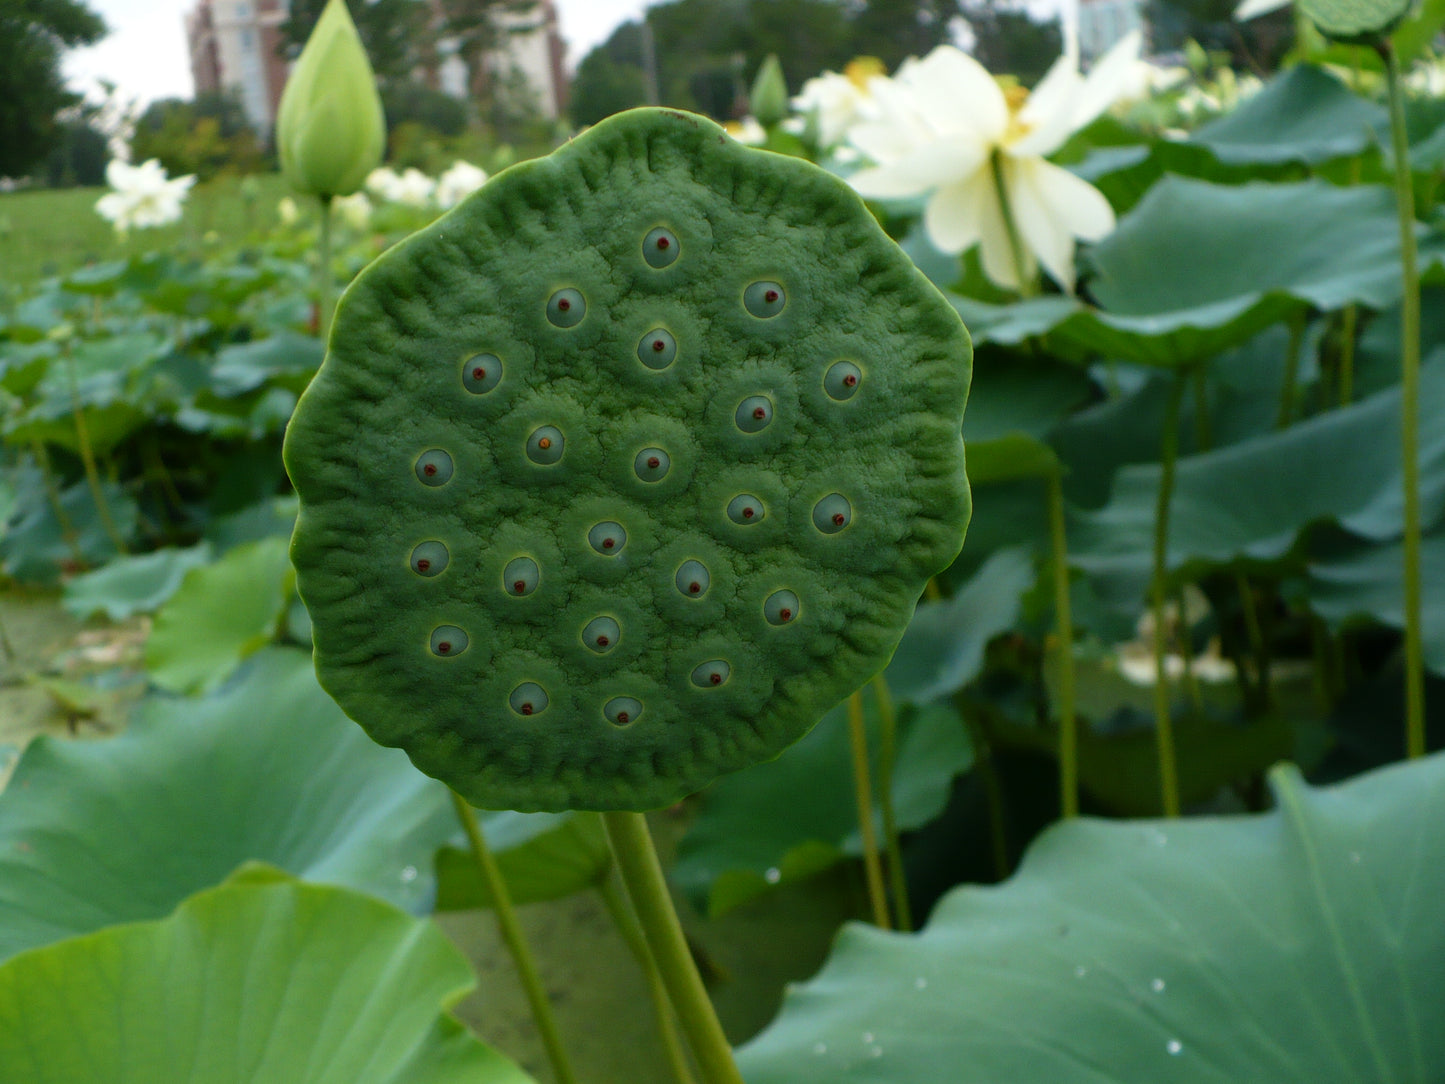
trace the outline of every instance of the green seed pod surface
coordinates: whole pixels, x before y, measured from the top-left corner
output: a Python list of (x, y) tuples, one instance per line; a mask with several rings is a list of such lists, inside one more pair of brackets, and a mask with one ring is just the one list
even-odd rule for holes
[(744, 148), (704, 117), (644, 108), (605, 120), (546, 158), (517, 165), (366, 269), (341, 298), (325, 363), (298, 406), (286, 437), (285, 462), (302, 504), (291, 551), (311, 619), (320, 683), (381, 744), (402, 747), (419, 767), (481, 808), (643, 810), (675, 802), (722, 774), (774, 757), (890, 659), (926, 581), (958, 555), (971, 508), (960, 431), (971, 371), (971, 346), (963, 323), (842, 182), (805, 161)]

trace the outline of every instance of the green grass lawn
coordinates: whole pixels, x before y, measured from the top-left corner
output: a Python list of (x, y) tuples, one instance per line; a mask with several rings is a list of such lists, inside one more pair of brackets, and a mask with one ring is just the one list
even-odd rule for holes
[[(22, 286), (49, 275), (63, 274), (91, 262), (119, 258), (188, 241), (197, 241), (213, 230), (225, 241), (240, 241), (252, 230), (266, 230), (278, 222), (277, 203), (290, 191), (279, 173), (256, 176), (258, 193), (250, 205), (242, 195), (238, 177), (221, 177), (195, 187), (186, 202), (182, 221), (170, 227), (133, 231), (122, 241), (110, 223), (95, 212), (95, 204), (106, 188), (83, 188), (18, 192), (0, 195), (0, 280), (11, 286)], [(298, 205), (307, 210), (307, 200), (297, 198)]]

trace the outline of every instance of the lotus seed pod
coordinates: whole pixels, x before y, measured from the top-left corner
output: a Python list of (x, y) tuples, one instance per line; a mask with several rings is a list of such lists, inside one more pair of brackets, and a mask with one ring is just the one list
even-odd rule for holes
[(515, 166), (364, 270), (340, 301), (326, 362), (296, 408), (284, 454), (302, 505), (291, 551), (311, 618), (321, 684), (380, 743), (404, 748), (418, 766), (484, 809), (651, 809), (676, 801), (723, 774), (775, 756), (890, 659), (927, 579), (954, 559), (971, 510), (960, 434), (971, 364), (970, 341), (956, 313), (882, 231), (848, 187), (810, 163), (744, 148), (700, 116), (643, 108), (603, 121), (547, 158)]

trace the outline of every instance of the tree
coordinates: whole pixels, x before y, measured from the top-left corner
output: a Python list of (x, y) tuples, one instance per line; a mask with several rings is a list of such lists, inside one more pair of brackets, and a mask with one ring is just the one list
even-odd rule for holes
[(248, 122), (239, 99), (234, 92), (201, 93), (194, 101), (167, 99), (153, 102), (137, 121), (131, 143), (132, 155), (137, 162), (156, 157), (171, 175), (195, 174), (204, 181), (227, 169), (241, 173), (257, 172), (265, 162), (258, 138)]
[(0, 0), (0, 176), (24, 176), (43, 161), (62, 138), (56, 114), (78, 103), (79, 96), (67, 90), (59, 67), (64, 49), (92, 44), (105, 35), (107, 29), (102, 19), (79, 0)]
[(590, 51), (578, 65), (569, 96), (571, 121), (578, 126), (592, 125), (608, 116), (647, 103), (647, 89), (644, 67), (641, 23), (627, 22), (619, 27), (606, 42)]
[[(414, 69), (430, 44), (430, 12), (427, 0), (346, 0), (347, 7), (360, 37), (379, 84), (384, 87), (391, 82), (410, 80)], [(291, 0), (289, 16), (280, 26), (283, 48), (288, 56), (295, 56), (305, 44), (326, 5), (326, 0)]]
[(956, 20), (965, 14), (959, 0), (867, 0), (853, 19), (853, 54), (878, 57), (891, 72), (908, 56), (921, 57), (938, 45), (951, 41)]
[(971, 0), (965, 10), (965, 16), (974, 36), (973, 56), (991, 72), (1012, 74), (1026, 87), (1036, 84), (1062, 52), (1062, 37), (1057, 21), (1037, 22), (1024, 9), (994, 0)]
[(438, 28), (439, 35), (455, 43), (456, 54), (466, 67), (470, 92), (478, 99), (490, 99), (494, 74), (505, 76), (507, 72), (493, 73), (488, 64), (488, 56), (500, 49), (506, 36), (510, 33), (534, 28), (534, 22), (519, 19), (537, 14), (538, 0), (440, 0), (441, 19)]

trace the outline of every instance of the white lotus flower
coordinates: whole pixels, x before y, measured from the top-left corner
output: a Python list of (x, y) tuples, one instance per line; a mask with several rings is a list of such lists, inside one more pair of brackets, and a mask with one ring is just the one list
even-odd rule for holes
[(438, 204), (444, 210), (453, 207), (469, 194), (478, 189), (488, 180), (488, 175), (484, 170), (466, 161), (457, 160), (452, 166), (442, 173), (437, 182), (435, 197)]
[(299, 209), (294, 199), (288, 195), (278, 201), (277, 208), (278, 216), (283, 226), (289, 227), (295, 224), (299, 218)]
[(391, 168), (382, 166), (372, 170), (368, 175), (364, 183), (364, 188), (379, 198), (384, 200), (393, 201), (400, 184), (400, 178)]
[(372, 210), (372, 204), (364, 191), (358, 191), (350, 195), (333, 199), (333, 208), (350, 228), (361, 232), (368, 227)]
[(436, 187), (436, 182), (416, 168), (410, 167), (403, 172), (398, 181), (393, 198), (396, 202), (415, 207), (426, 207), (430, 202)]
[(119, 159), (113, 159), (107, 164), (106, 177), (113, 191), (101, 197), (95, 205), (98, 213), (113, 223), (118, 233), (124, 234), (131, 228), (148, 228), (161, 226), (180, 220), (182, 205), (196, 177), (192, 174), (170, 180), (158, 160), (152, 159), (134, 167)]
[(724, 126), (727, 134), (742, 144), (752, 146), (761, 146), (767, 143), (767, 132), (755, 117), (749, 115), (737, 120), (727, 121)]
[(792, 99), (794, 109), (813, 118), (820, 148), (830, 148), (843, 141), (852, 127), (877, 115), (869, 87), (871, 79), (883, 75), (882, 64), (873, 58), (858, 58), (846, 64), (844, 73), (826, 72), (805, 82), (797, 96)]
[[(922, 60), (906, 62), (893, 79), (874, 79), (869, 87), (881, 113), (878, 120), (858, 124), (848, 133), (852, 143), (876, 164), (853, 175), (850, 182), (864, 197), (901, 198), (933, 192), (925, 207), (924, 226), (937, 248), (958, 254), (979, 243), (985, 272), (997, 283), (1019, 290), (1036, 276), (1036, 260), (1064, 288), (1073, 289), (1075, 240), (1099, 240), (1112, 230), (1116, 219), (1106, 199), (1090, 184), (1045, 158), (1116, 101), (1133, 79), (1142, 40), (1136, 31), (1117, 43), (1083, 78), (1072, 47), (1055, 63), (1031, 94), (1016, 87), (1007, 92), (977, 61), (952, 46), (940, 46)], [(998, 191), (1005, 192), (1026, 266), (1018, 269)]]

